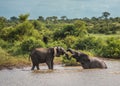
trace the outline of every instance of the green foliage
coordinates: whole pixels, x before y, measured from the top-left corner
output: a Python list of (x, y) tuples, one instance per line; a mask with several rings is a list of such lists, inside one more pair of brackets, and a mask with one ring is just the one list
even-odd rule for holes
[(4, 50), (0, 47), (0, 69), (5, 68), (3, 67), (8, 68), (12, 69), (10, 68), (12, 67), (22, 67), (27, 65), (31, 63), (27, 62), (29, 61), (27, 60), (26, 59), (21, 57), (22, 58), (17, 58), (12, 56), (9, 54)]
[(87, 37), (83, 38), (79, 38), (75, 45), (75, 48), (78, 49), (84, 50), (97, 49), (95, 48), (99, 49), (101, 47), (101, 43), (100, 39), (99, 39), (95, 37)]
[[(46, 19), (40, 15), (38, 19), (31, 19), (33, 20), (28, 19), (29, 15), (30, 14), (22, 14), (17, 17), (14, 17), (14, 16), (9, 19), (7, 19), (4, 17), (0, 17), (0, 47), (4, 49), (9, 53), (12, 55), (23, 55), (29, 52), (32, 48), (39, 47), (49, 47), (60, 46), (66, 48), (64, 49), (71, 48), (91, 53), (97, 56), (111, 57), (115, 58), (119, 58), (119, 53), (120, 51), (119, 44), (120, 35), (119, 37), (120, 29), (120, 17), (116, 17), (116, 18), (109, 17), (110, 13), (108, 12), (103, 12), (102, 16), (98, 17), (99, 18), (93, 17), (90, 19), (86, 17), (82, 19), (74, 18), (76, 19), (69, 19), (65, 16), (62, 16), (61, 19), (59, 19), (55, 16), (47, 17)], [(115, 38), (110, 38), (110, 37), (114, 37)]]
[(26, 21), (28, 19), (29, 15), (30, 14), (23, 14), (19, 15), (19, 20), (22, 22)]
[(0, 47), (2, 48), (6, 48), (6, 49), (10, 47), (11, 45), (12, 44), (8, 42), (1, 39), (0, 40)]
[(77, 64), (76, 59), (72, 58), (69, 60), (64, 56), (62, 62), (64, 64), (66, 65), (64, 66), (73, 66), (78, 65), (78, 62)]
[(52, 47), (50, 46), (54, 47), (58, 46), (62, 47), (66, 49), (67, 48), (66, 44), (63, 43), (63, 41), (55, 41), (53, 42), (48, 44), (47, 47)]
[(26, 21), (22, 23), (17, 26), (15, 31), (14, 34), (21, 35), (32, 35), (32, 30), (33, 32), (34, 26), (28, 21)]
[(80, 20), (76, 20), (74, 23), (74, 25), (76, 29), (76, 36), (82, 36), (82, 37), (87, 34), (87, 29), (85, 25), (85, 22)]
[(112, 58), (110, 57), (116, 58), (120, 58), (120, 39), (113, 38), (109, 38), (108, 40), (107, 38), (107, 45), (102, 48), (101, 52), (101, 56), (107, 57)]
[(65, 26), (61, 29), (55, 31), (54, 36), (55, 39), (62, 39), (69, 35), (75, 35), (75, 31), (76, 33), (74, 25), (67, 25)]
[(3, 28), (0, 32), (0, 37), (5, 40), (7, 41), (8, 40), (12, 40), (13, 36), (12, 38), (10, 34), (16, 29), (12, 27), (5, 27), (7, 28)]
[(110, 13), (108, 12), (103, 12), (102, 15), (105, 19), (109, 18), (107, 17), (110, 16)]
[(39, 32), (36, 30), (35, 30), (33, 25), (28, 21), (21, 23), (16, 26), (16, 28), (10, 27), (9, 27), (2, 29), (0, 33), (1, 33), (0, 36), (1, 38), (7, 41), (12, 41), (19, 40), (23, 40), (24, 38), (24, 36), (33, 36), (37, 38), (40, 38)]
[(0, 32), (2, 28), (3, 30), (4, 26), (5, 28), (7, 24), (7, 19), (4, 17), (0, 17)]
[(23, 41), (21, 45), (22, 52), (23, 51), (27, 51), (27, 52), (35, 48), (40, 47), (45, 47), (45, 44), (39, 39), (35, 39), (34, 37), (30, 37), (29, 39)]
[(74, 48), (74, 44), (76, 43), (77, 39), (77, 37), (70, 35), (72, 36), (67, 36), (64, 40), (64, 42), (67, 46), (67, 48)]
[(32, 21), (33, 24), (35, 29), (38, 30), (42, 30), (44, 28), (44, 24), (41, 22), (37, 20)]
[[(86, 17), (82, 19), (74, 18), (76, 19), (69, 19), (65, 16), (63, 16), (59, 19), (55, 16), (45, 18), (41, 16), (40, 15), (38, 19), (31, 19), (33, 20), (28, 19), (29, 15), (30, 14), (22, 14), (17, 17), (14, 16), (9, 19), (8, 19), (4, 17), (0, 17), (0, 69), (2, 65), (3, 66), (12, 66), (21, 64), (26, 63), (24, 64), (28, 63), (25, 58), (17, 58), (13, 56), (20, 56), (24, 57), (27, 56), (28, 58), (29, 51), (37, 47), (54, 47), (59, 46), (65, 48), (65, 49), (70, 48), (75, 49), (81, 52), (87, 53), (90, 56), (98, 56), (110, 58), (120, 58), (120, 17), (114, 17), (116, 18), (109, 17), (111, 13), (107, 12), (103, 12), (101, 17), (95, 18), (97, 17), (92, 17), (91, 19)], [(62, 61), (64, 65), (78, 65), (78, 64), (74, 58), (71, 58), (71, 60), (66, 60), (68, 59), (64, 56), (62, 60), (60, 59), (55, 60), (58, 62)]]

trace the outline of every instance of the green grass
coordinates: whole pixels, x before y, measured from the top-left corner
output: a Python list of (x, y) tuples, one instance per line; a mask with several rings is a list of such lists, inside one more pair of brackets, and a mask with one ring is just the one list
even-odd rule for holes
[(89, 34), (89, 36), (92, 36), (98, 38), (98, 39), (106, 41), (108, 39), (113, 38), (117, 39), (115, 38), (120, 39), (120, 35), (118, 34), (112, 34), (108, 35), (104, 34)]
[(105, 39), (113, 37), (118, 38), (120, 38), (120, 35), (118, 34), (113, 34), (109, 35), (103, 34), (89, 34), (89, 36), (94, 36), (100, 38), (104, 38)]

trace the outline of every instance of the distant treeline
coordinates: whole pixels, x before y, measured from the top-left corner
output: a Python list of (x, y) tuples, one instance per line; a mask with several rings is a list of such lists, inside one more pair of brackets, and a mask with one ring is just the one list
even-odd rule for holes
[(45, 18), (41, 16), (38, 17), (38, 19), (28, 19), (29, 15), (30, 14), (22, 14), (17, 17), (14, 16), (9, 19), (8, 19), (4, 17), (0, 17), (0, 47), (10, 54), (15, 56), (20, 55), (29, 54), (29, 53), (33, 48), (40, 47), (49, 47), (60, 46), (66, 48), (64, 49), (71, 48), (84, 51), (84, 52), (91, 53), (92, 55), (105, 57), (120, 58), (120, 17), (116, 17), (114, 18), (110, 17), (109, 18), (110, 14), (109, 12), (103, 12), (101, 16), (97, 18), (96, 17), (88, 18), (87, 17), (78, 19), (80, 18), (69, 19), (65, 16), (63, 16), (60, 18), (56, 17), (58, 16), (47, 17)]

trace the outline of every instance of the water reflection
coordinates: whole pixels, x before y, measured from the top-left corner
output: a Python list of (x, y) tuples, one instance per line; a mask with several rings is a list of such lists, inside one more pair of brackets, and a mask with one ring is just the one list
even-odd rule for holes
[(75, 67), (64, 67), (60, 65), (56, 65), (54, 66), (54, 70), (48, 70), (47, 66), (40, 66), (40, 69), (42, 70), (37, 71), (39, 70), (32, 71), (31, 72), (30, 67), (21, 69), (8, 70), (4, 70), (0, 71), (0, 86), (119, 86), (120, 84), (119, 79), (120, 81), (120, 61), (114, 60), (107, 60), (109, 61), (105, 61), (108, 66), (108, 69), (83, 69), (79, 66)]

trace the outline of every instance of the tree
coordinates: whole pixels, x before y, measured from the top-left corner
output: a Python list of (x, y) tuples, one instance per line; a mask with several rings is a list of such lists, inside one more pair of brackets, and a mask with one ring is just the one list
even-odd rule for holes
[(23, 14), (19, 15), (19, 20), (22, 22), (26, 21), (28, 19), (29, 15), (30, 14)]
[(110, 13), (108, 12), (103, 12), (102, 15), (103, 18), (107, 19), (108, 17), (109, 15), (110, 17)]
[(18, 19), (17, 17), (13, 16), (14, 17), (10, 17), (10, 21), (16, 22)]
[(109, 26), (108, 16), (110, 16), (110, 13), (108, 12), (104, 12), (103, 11), (102, 16), (105, 20), (106, 22), (106, 27), (107, 25), (106, 29), (109, 30), (110, 27)]
[(52, 22), (52, 17), (47, 17), (46, 20), (47, 24), (50, 24), (51, 20)]
[(44, 21), (44, 17), (43, 16), (39, 16), (38, 19), (38, 20), (43, 22)]
[(63, 21), (67, 20), (67, 17), (65, 16), (61, 16), (61, 20)]
[(8, 23), (9, 23), (9, 26), (17, 26), (15, 25), (19, 23), (19, 18), (18, 18), (14, 16), (12, 17), (10, 17), (10, 19)]
[(85, 36), (83, 35), (87, 34), (86, 22), (85, 24), (85, 22), (80, 20), (76, 20), (74, 23), (74, 24), (76, 31), (76, 36)]
[(67, 17), (65, 16), (61, 16), (61, 20), (65, 20)]
[(57, 18), (58, 20), (57, 16), (53, 16), (52, 19), (53, 22), (56, 23), (57, 23)]

